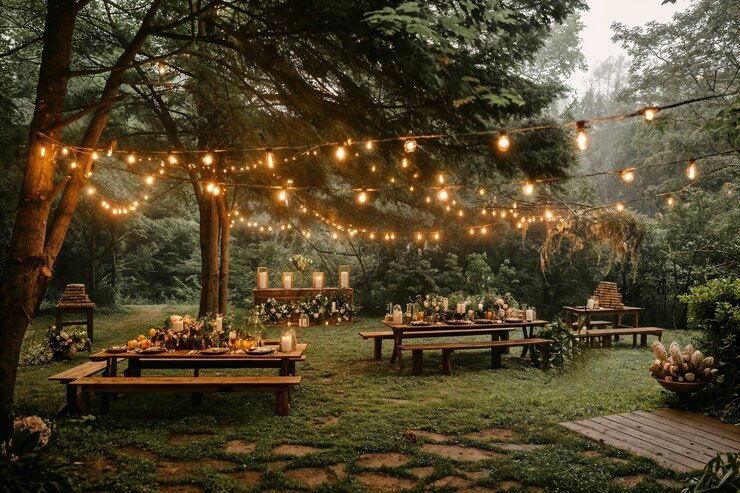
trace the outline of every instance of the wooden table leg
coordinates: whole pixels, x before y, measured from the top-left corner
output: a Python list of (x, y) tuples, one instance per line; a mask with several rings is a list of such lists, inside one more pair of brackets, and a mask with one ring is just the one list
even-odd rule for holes
[(286, 376), (290, 375), (289, 365), (289, 361), (287, 358), (283, 358), (282, 360), (281, 358), (281, 367), (279, 373), (280, 376)]
[(637, 334), (633, 334), (633, 342), (632, 346), (633, 348), (637, 347)]
[(290, 406), (290, 390), (285, 391), (280, 391), (276, 392), (276, 407), (275, 414), (278, 416), (286, 416), (289, 414)]
[(494, 370), (495, 369), (501, 368), (502, 353), (501, 348), (491, 348), (491, 366)]
[[(614, 327), (615, 328), (617, 328), (621, 326), (622, 324), (622, 318), (621, 314), (617, 314), (616, 317), (616, 323)], [(615, 335), (614, 337), (614, 341), (619, 341), (619, 335)]]
[(638, 328), (639, 326), (639, 312), (635, 312), (633, 313), (634, 323), (634, 328)]
[(412, 373), (415, 375), (421, 375), (423, 372), (423, 350), (412, 350)]
[(640, 334), (640, 345), (641, 347), (645, 347), (647, 344), (647, 335), (649, 334)]
[[(533, 327), (529, 326), (529, 333), (528, 335), (527, 327), (525, 326), (523, 327), (522, 327), (524, 334), (524, 339), (527, 339), (532, 337), (533, 331)], [(522, 349), (521, 358), (525, 357), (528, 351), (528, 346), (524, 346)]]
[(94, 331), (93, 322), (93, 312), (92, 308), (88, 308), (86, 312), (87, 317), (86, 318), (87, 331), (88, 337), (92, 344), (93, 340)]
[(390, 361), (390, 364), (393, 365), (398, 357), (400, 352), (399, 347), (401, 343), (402, 336), (400, 332), (393, 328), (394, 335), (393, 342), (393, 348)]

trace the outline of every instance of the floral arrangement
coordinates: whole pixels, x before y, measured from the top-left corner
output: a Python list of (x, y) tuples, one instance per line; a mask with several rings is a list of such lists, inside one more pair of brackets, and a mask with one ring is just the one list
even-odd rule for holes
[(40, 416), (28, 416), (16, 418), (13, 422), (13, 428), (11, 436), (7, 442), (3, 442), (0, 446), (0, 457), (11, 462), (16, 462), (22, 454), (30, 453), (36, 450), (44, 447), (48, 444), (52, 434), (51, 428)]
[(55, 326), (51, 326), (47, 332), (46, 339), (54, 361), (66, 361), (72, 359), (78, 351), (85, 350), (90, 351), (91, 347), (91, 342), (85, 331), (72, 332), (74, 331), (57, 330)]
[(290, 263), (298, 272), (298, 284), (300, 287), (303, 283), (303, 276), (306, 271), (313, 266), (313, 261), (309, 258), (305, 257), (301, 255), (294, 255), (289, 258)]
[(697, 350), (690, 344), (686, 346), (682, 353), (677, 342), (670, 343), (668, 352), (661, 342), (656, 341), (650, 346), (657, 358), (648, 370), (654, 378), (671, 382), (700, 382), (709, 381), (717, 375), (718, 369), (714, 368), (714, 358), (710, 356), (705, 358), (701, 351)]
[(353, 318), (358, 309), (351, 301), (349, 294), (346, 290), (342, 290), (330, 296), (322, 292), (310, 295), (300, 300), (290, 302), (271, 298), (255, 307), (252, 318), (255, 324), (270, 325), (288, 323), (294, 315), (305, 313), (309, 316), (311, 323), (319, 323), (329, 319), (349, 321)]
[[(153, 327), (148, 330), (148, 335), (141, 334), (134, 339), (127, 341), (126, 345), (130, 349), (147, 349), (153, 346), (162, 346), (168, 349), (200, 349), (223, 346), (227, 341), (233, 326), (233, 315), (222, 316), (222, 326), (220, 331), (218, 330), (216, 318), (211, 316), (202, 317), (197, 319), (190, 316), (171, 315), (165, 319), (161, 327)], [(182, 330), (175, 329), (175, 322), (182, 322)]]
[[(519, 304), (510, 293), (502, 295), (493, 292), (489, 292), (479, 295), (466, 295), (462, 293), (451, 293), (448, 298), (448, 311), (455, 311), (455, 306), (459, 303), (465, 303), (468, 308), (474, 310), (479, 318), (486, 318), (486, 312), (492, 311), (492, 318), (504, 318), (514, 316), (514, 312), (519, 308)], [(443, 300), (446, 298), (437, 294), (428, 294), (423, 297), (419, 295), (416, 302), (417, 306), (427, 317), (443, 314)]]

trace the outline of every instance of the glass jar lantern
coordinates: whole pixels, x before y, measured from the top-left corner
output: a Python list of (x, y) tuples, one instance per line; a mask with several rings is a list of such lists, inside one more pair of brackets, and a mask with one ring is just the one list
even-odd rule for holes
[(316, 289), (324, 289), (324, 273), (322, 272), (314, 272), (313, 275), (313, 288)]
[(257, 289), (268, 289), (269, 285), (269, 267), (257, 267)]
[(304, 313), (302, 313), (299, 318), (299, 327), (308, 327), (310, 324), (310, 320), (308, 314)]
[(339, 271), (338, 275), (339, 283), (339, 288), (346, 289), (350, 289), (349, 270), (349, 265), (339, 265)]
[(293, 280), (293, 272), (283, 272), (282, 275), (282, 285), (283, 289), (293, 289), (294, 285)]
[(289, 352), (293, 351), (296, 347), (297, 340), (296, 338), (296, 334), (294, 329), (287, 329), (282, 332), (280, 348), (281, 352)]

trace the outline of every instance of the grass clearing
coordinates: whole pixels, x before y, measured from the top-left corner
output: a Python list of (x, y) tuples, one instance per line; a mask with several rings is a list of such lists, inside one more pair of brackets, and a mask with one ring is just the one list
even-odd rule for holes
[[(441, 355), (430, 352), (425, 359), (425, 375), (412, 376), (409, 368), (399, 373), (387, 365), (392, 343), (384, 342), (383, 362), (372, 361), (372, 342), (362, 340), (356, 332), (381, 328), (376, 319), (362, 319), (353, 325), (298, 328), (299, 341), (308, 343), (307, 361), (297, 367), (304, 381), (294, 393), (291, 415), (276, 418), (272, 394), (205, 394), (201, 408), (191, 408), (189, 394), (135, 394), (112, 400), (110, 413), (86, 427), (72, 420), (58, 420), (50, 452), (80, 464), (81, 489), (113, 491), (156, 491), (162, 488), (184, 491), (221, 491), (295, 490), (352, 491), (413, 489), (447, 491), (477, 487), (482, 491), (631, 491), (648, 492), (669, 491), (679, 477), (649, 461), (584, 438), (556, 425), (563, 421), (636, 410), (650, 410), (664, 406), (671, 398), (646, 372), (653, 358), (648, 348), (631, 348), (631, 337), (607, 349), (586, 350), (585, 359), (565, 373), (543, 372), (519, 357), (519, 347), (503, 357), (503, 369), (491, 370), (488, 351), (454, 353), (452, 378), (441, 375)], [(64, 388), (46, 377), (87, 360), (84, 352), (70, 362), (19, 369), (16, 401), (22, 413), (52, 418), (64, 400)], [(194, 307), (146, 305), (96, 317), (96, 349), (120, 343), (160, 323), (169, 313), (193, 313)], [(429, 443), (479, 451), (480, 461), (455, 460), (430, 451)], [(398, 464), (367, 466), (360, 458), (363, 453), (402, 454)], [(693, 333), (668, 331), (663, 340), (689, 343)], [(42, 334), (52, 317), (43, 313), (33, 324)], [(305, 455), (291, 455), (290, 444), (307, 446)], [(408, 430), (428, 430), (445, 436), (429, 438)], [(230, 452), (237, 440), (252, 451)], [(545, 445), (541, 447), (503, 447), (500, 443)], [(268, 328), (264, 337), (278, 336), (281, 328)], [(203, 370), (201, 375), (230, 373), (223, 370)], [(246, 370), (252, 373), (274, 374), (273, 370)], [(93, 399), (93, 414), (99, 410), (99, 399)], [(489, 433), (467, 436), (484, 429)]]

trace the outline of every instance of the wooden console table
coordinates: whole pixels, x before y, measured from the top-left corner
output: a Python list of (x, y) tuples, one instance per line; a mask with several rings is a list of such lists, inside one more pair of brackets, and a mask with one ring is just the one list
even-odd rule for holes
[(341, 292), (349, 293), (350, 303), (354, 303), (354, 292), (352, 288), (324, 288), (320, 289), (314, 288), (295, 288), (289, 289), (279, 288), (255, 289), (253, 291), (253, 300), (255, 305), (266, 302), (270, 298), (287, 301), (296, 301), (318, 293), (322, 293), (330, 297)]

